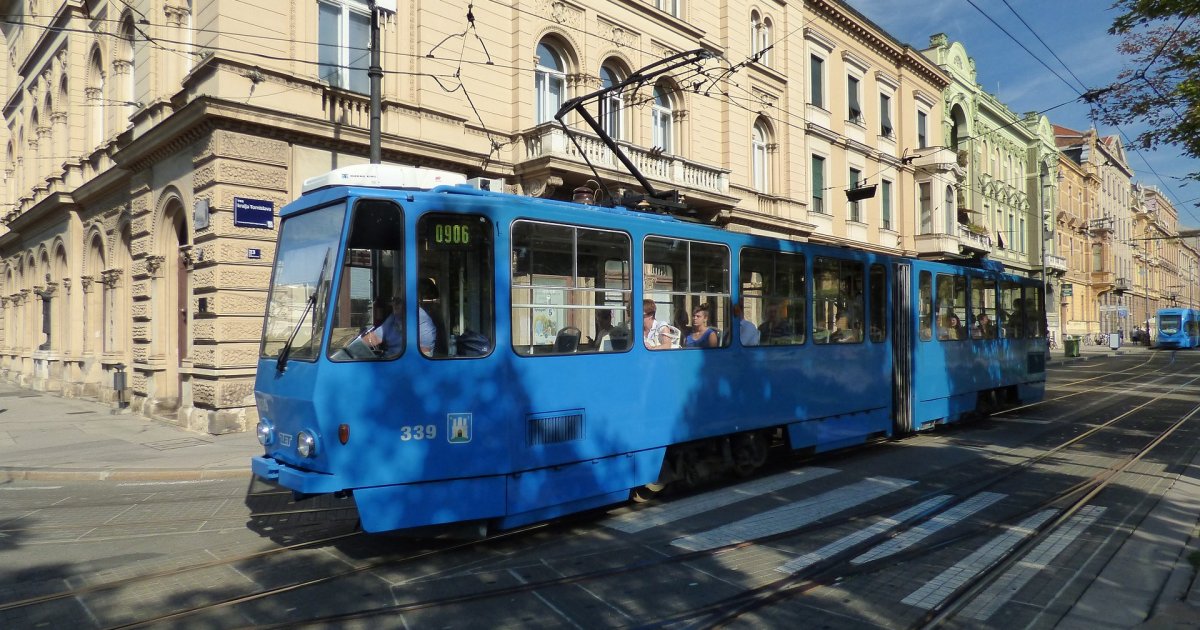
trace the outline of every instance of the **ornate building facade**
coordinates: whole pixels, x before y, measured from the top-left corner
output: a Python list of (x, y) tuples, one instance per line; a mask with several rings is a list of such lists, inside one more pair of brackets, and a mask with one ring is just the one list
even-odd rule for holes
[[(922, 248), (922, 253), (945, 256), (966, 255), (987, 256), (1004, 264), (1009, 271), (1023, 275), (1048, 277), (1046, 303), (1051, 305), (1066, 264), (1051, 254), (1057, 193), (1057, 155), (1051, 123), (1045, 116), (1035, 114), (1017, 115), (978, 83), (975, 65), (961, 42), (951, 42), (944, 33), (930, 37), (930, 47), (922, 52), (941, 67), (953, 80), (943, 94), (944, 137), (961, 165), (955, 192), (957, 204), (946, 220), (956, 226), (959, 236), (958, 243)], [(1046, 309), (1050, 331), (1056, 334), (1060, 326), (1057, 309)]]
[[(0, 41), (9, 54), (0, 75), (4, 104), (0, 141), (4, 158), (0, 191), (0, 371), (5, 379), (36, 389), (129, 403), (137, 411), (212, 434), (243, 430), (256, 420), (252, 390), (276, 225), (273, 217), (311, 175), (367, 160), (369, 133), (367, 50), (371, 22), (365, 0), (284, 0), (267, 4), (214, 0), (0, 0)], [(383, 161), (504, 179), (511, 193), (563, 198), (598, 179), (614, 194), (635, 182), (574, 113), (565, 119), (573, 140), (552, 115), (567, 100), (625, 80), (637, 70), (679, 52), (704, 49), (712, 58), (610, 96), (593, 113), (657, 188), (680, 190), (698, 219), (731, 229), (915, 254), (924, 239), (961, 240), (949, 191), (960, 174), (954, 153), (943, 148), (942, 90), (950, 83), (944, 71), (840, 2), (817, 0), (799, 3), (534, 0), (506, 5), (409, 0), (381, 17)], [(844, 190), (877, 184), (876, 196), (850, 203)], [(268, 213), (252, 220), (245, 207)]]

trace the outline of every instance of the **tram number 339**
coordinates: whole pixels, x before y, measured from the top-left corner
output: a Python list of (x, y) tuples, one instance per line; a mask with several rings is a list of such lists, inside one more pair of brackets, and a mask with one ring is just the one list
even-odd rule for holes
[(401, 441), (425, 440), (435, 439), (437, 435), (437, 427), (433, 424), (421, 425), (404, 426), (400, 427), (400, 437)]

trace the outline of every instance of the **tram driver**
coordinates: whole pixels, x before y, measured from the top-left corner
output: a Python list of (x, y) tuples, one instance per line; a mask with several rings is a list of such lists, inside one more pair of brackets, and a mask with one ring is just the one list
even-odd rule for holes
[[(440, 325), (440, 312), (437, 307), (438, 293), (436, 285), (431, 278), (423, 278), (418, 285), (419, 306), (418, 313), (419, 349), (425, 356), (432, 356), (436, 352), (445, 355), (447, 346), (444, 333)], [(403, 296), (397, 295), (391, 298), (392, 312), (380, 324), (366, 333), (363, 338), (370, 346), (384, 351), (386, 355), (397, 355), (404, 345), (404, 329)]]

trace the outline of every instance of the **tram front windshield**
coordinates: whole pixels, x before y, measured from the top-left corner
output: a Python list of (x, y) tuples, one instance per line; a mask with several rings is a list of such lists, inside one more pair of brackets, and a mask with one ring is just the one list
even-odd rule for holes
[(1167, 334), (1169, 335), (1179, 333), (1181, 326), (1181, 316), (1177, 314), (1171, 314), (1167, 315), (1159, 315), (1159, 326), (1161, 334)]
[(259, 355), (264, 358), (278, 358), (284, 347), (290, 343), (289, 359), (313, 361), (318, 354), (338, 246), (346, 212), (344, 202), (290, 218), (282, 223), (275, 259), (273, 277)]

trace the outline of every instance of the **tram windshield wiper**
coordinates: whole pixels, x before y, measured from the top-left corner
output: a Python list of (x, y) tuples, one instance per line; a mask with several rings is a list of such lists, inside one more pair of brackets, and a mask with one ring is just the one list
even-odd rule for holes
[(309, 314), (313, 312), (323, 289), (326, 285), (326, 273), (329, 267), (329, 259), (333, 248), (327, 248), (317, 282), (317, 286), (308, 299), (304, 310), (285, 344), (280, 350), (277, 361), (276, 370), (281, 373), (285, 370), (294, 340), (303, 325), (308, 318)]

